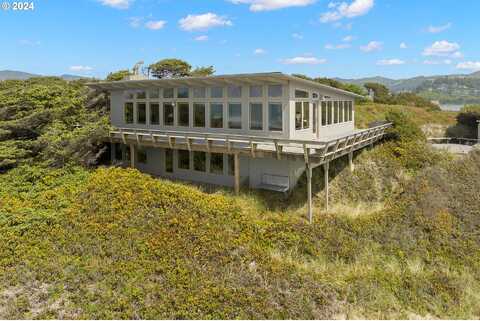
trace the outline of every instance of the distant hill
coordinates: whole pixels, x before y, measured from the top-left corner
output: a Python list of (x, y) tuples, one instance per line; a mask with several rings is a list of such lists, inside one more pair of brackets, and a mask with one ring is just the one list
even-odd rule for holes
[[(0, 81), (5, 80), (25, 80), (34, 77), (41, 77), (45, 75), (34, 74), (20, 71), (8, 70), (1, 70), (0, 73)], [(57, 76), (65, 80), (69, 81), (81, 79), (85, 78), (89, 78), (87, 77), (80, 76), (76, 75), (64, 74), (59, 76)]]
[(480, 103), (480, 71), (469, 74), (437, 75), (438, 76), (421, 76), (403, 79), (393, 79), (379, 76), (355, 79), (348, 79), (336, 78), (336, 80), (347, 83), (350, 83), (362, 86), (366, 83), (371, 82), (381, 83), (387, 87), (393, 92), (415, 92), (427, 99), (433, 100), (437, 100), (444, 104), (463, 104)]

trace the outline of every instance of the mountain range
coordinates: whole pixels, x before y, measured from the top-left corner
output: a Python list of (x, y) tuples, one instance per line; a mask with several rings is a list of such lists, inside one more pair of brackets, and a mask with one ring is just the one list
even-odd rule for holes
[[(0, 81), (5, 80), (24, 80), (35, 77), (42, 77), (45, 75), (41, 75), (24, 72), (20, 71), (8, 70), (0, 70)], [(80, 76), (76, 75), (64, 74), (59, 76), (57, 76), (63, 79), (68, 81), (81, 79), (85, 78), (89, 78), (87, 77)]]

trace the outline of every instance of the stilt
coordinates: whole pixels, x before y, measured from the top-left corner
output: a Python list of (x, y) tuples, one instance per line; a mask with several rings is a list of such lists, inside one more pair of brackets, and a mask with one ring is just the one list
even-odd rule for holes
[(353, 172), (354, 170), (353, 155), (353, 151), (352, 151), (348, 154), (349, 162), (349, 166), (350, 172)]
[(307, 164), (306, 170), (307, 176), (307, 197), (308, 201), (307, 201), (309, 224), (313, 223), (312, 201), (312, 181), (311, 183), (312, 177), (312, 169), (310, 165), (311, 164)]
[(135, 168), (136, 164), (136, 149), (134, 144), (130, 144), (130, 166), (131, 168)]
[(240, 191), (240, 170), (239, 157), (238, 153), (235, 153), (234, 156), (234, 178), (235, 180), (234, 184), (235, 194), (237, 194), (238, 195)]
[(329, 207), (329, 163), (328, 160), (325, 164), (324, 162), (324, 176), (325, 184), (324, 182), (325, 198), (325, 210), (328, 211)]

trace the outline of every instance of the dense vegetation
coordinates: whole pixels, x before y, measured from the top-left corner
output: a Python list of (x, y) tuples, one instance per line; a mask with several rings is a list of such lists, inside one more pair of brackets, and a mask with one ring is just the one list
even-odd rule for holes
[(460, 111), (456, 117), (457, 123), (447, 129), (447, 136), (452, 137), (457, 137), (475, 139), (480, 139), (479, 135), (480, 109), (480, 105), (465, 105)]
[(478, 76), (474, 77), (447, 76), (443, 77), (439, 77), (432, 80), (426, 80), (415, 90), (419, 95), (429, 100), (437, 100), (445, 104), (476, 104), (480, 103), (480, 79)]
[[(0, 175), (0, 318), (209, 318), (480, 318), (480, 233), (480, 194), (480, 152), (458, 160), (430, 149), (419, 126), (434, 122), (444, 125), (455, 121), (452, 113), (430, 112), (424, 108), (371, 104), (360, 105), (355, 112), (360, 125), (382, 117), (396, 124), (382, 144), (356, 154), (356, 172), (345, 171), (346, 160), (341, 159), (332, 166), (332, 210), (322, 212), (323, 198), (322, 168), (314, 170), (315, 214), (314, 224), (309, 225), (305, 219), (305, 179), (288, 199), (270, 193), (245, 190), (239, 198), (226, 191), (206, 192), (187, 185), (153, 178), (130, 169), (106, 168), (89, 169), (78, 165), (83, 163), (74, 151), (81, 138), (92, 142), (89, 151), (96, 146), (92, 134), (78, 135), (77, 128), (102, 128), (105, 111), (99, 95), (88, 91), (78, 82), (66, 83), (53, 78), (22, 83), (2, 83), (2, 98), (2, 128), (8, 132), (1, 143), (16, 146), (25, 141), (33, 145), (44, 143), (9, 165), (11, 169)], [(23, 124), (38, 118), (43, 120), (35, 126), (35, 135), (29, 133)], [(27, 118), (28, 113), (50, 117)], [(55, 136), (54, 126), (62, 128)]]

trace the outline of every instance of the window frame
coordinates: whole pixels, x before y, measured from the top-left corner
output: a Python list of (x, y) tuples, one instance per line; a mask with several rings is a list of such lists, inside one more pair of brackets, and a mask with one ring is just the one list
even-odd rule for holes
[[(177, 117), (177, 124), (176, 122), (177, 127), (190, 127), (190, 104), (187, 102), (178, 102), (176, 103)], [(182, 123), (182, 116), (186, 116), (186, 123)], [(183, 110), (186, 106), (186, 114), (182, 113)]]
[[(149, 124), (152, 125), (160, 125), (160, 103), (156, 102), (149, 102), (148, 107), (149, 113)], [(152, 115), (156, 114), (151, 111), (155, 110), (151, 107), (156, 106), (157, 114), (156, 112), (157, 118), (155, 122)]]
[[(238, 102), (229, 102), (227, 106), (227, 113), (228, 117), (227, 126), (228, 129), (240, 130), (243, 128), (242, 115), (242, 103)], [(240, 113), (239, 118), (240, 116), (239, 127), (231, 125), (234, 124), (232, 118), (232, 107), (236, 107), (240, 108), (238, 109)]]
[[(280, 133), (284, 132), (284, 107), (283, 103), (279, 102), (270, 102), (268, 103), (267, 116), (267, 123), (268, 127), (267, 127), (269, 132), (275, 132)], [(276, 129), (271, 129), (277, 127), (272, 127), (272, 115), (271, 117), (272, 111), (272, 107), (275, 107), (279, 107), (280, 113), (279, 112), (280, 118), (281, 128), (280, 130)]]
[[(180, 170), (191, 170), (191, 153), (189, 152), (191, 151), (178, 149), (177, 152), (177, 168)], [(182, 160), (182, 156), (187, 156), (188, 163), (188, 168), (184, 168), (183, 165), (185, 165), (187, 162), (183, 162), (185, 159)]]
[[(125, 102), (124, 105), (124, 123), (127, 124), (134, 124), (135, 122), (135, 112), (134, 108), (135, 104), (132, 102)], [(131, 106), (131, 121), (127, 121), (129, 120), (127, 114), (127, 104), (130, 108)]]
[[(136, 110), (135, 114), (136, 118), (136, 124), (145, 125), (147, 124), (147, 103), (145, 102), (137, 102), (136, 105)], [(142, 121), (140, 121), (140, 110), (143, 109), (144, 113), (143, 116), (144, 116)], [(143, 106), (143, 108), (139, 108), (141, 107), (139, 106)]]
[[(193, 127), (196, 128), (206, 128), (207, 124), (207, 105), (206, 103), (194, 102), (192, 107), (193, 119)], [(203, 107), (203, 125), (197, 125), (197, 119), (196, 115), (197, 109), (196, 107), (198, 107), (201, 106)]]
[[(163, 126), (168, 127), (174, 127), (175, 125), (175, 103), (171, 102), (163, 102)], [(167, 116), (167, 108), (165, 107), (171, 107), (171, 122), (167, 123), (167, 119), (169, 119)]]
[[(224, 104), (222, 103), (217, 103), (213, 102), (209, 104), (209, 128), (214, 129), (224, 129)], [(222, 107), (220, 108), (221, 112), (221, 127), (214, 127), (212, 124), (214, 123), (213, 114), (213, 109), (214, 105), (216, 107)]]
[[(264, 129), (264, 110), (263, 105), (265, 105), (261, 102), (250, 102), (249, 105), (249, 130), (254, 131), (263, 131)], [(252, 125), (254, 122), (252, 120), (253, 120), (252, 115), (253, 106), (260, 106), (260, 121), (254, 121), (256, 122), (255, 123), (260, 124), (260, 128), (253, 128)]]

